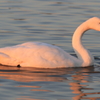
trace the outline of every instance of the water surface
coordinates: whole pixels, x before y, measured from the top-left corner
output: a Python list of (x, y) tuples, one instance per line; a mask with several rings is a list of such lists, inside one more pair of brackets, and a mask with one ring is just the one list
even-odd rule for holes
[[(27, 0), (2, 0), (4, 1), (0, 1), (0, 47), (10, 46), (18, 44), (29, 41), (39, 41), (57, 45), (63, 49), (71, 54), (75, 54), (72, 48), (71, 43), (71, 39), (75, 29), (84, 21), (91, 17), (95, 16), (100, 17), (100, 1), (98, 0), (86, 0), (82, 1), (78, 0)], [(85, 47), (90, 50), (95, 57), (95, 63), (99, 65), (97, 65), (88, 67), (89, 68), (77, 68), (57, 69), (48, 69), (26, 68), (21, 68), (4, 66), (0, 65), (0, 99), (3, 100), (100, 100), (100, 65), (99, 67), (100, 61), (100, 32), (94, 31), (93, 30), (86, 32), (86, 33), (83, 38), (83, 42)]]

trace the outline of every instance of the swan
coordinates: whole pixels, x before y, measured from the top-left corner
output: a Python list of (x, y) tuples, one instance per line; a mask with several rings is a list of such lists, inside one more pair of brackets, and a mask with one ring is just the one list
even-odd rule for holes
[(39, 42), (28, 42), (21, 44), (13, 46), (11, 46), (0, 48), (0, 64), (5, 65), (23, 67), (29, 67), (46, 68), (59, 68), (76, 67), (83, 67), (92, 66), (94, 63), (94, 59), (91, 53), (86, 49), (85, 48), (82, 44), (81, 39), (83, 35), (87, 30), (92, 29), (99, 31), (100, 31), (100, 19), (96, 17), (93, 17), (82, 23), (75, 31), (72, 38), (72, 45), (78, 58), (75, 57), (66, 52), (62, 49), (56, 46), (50, 44)]

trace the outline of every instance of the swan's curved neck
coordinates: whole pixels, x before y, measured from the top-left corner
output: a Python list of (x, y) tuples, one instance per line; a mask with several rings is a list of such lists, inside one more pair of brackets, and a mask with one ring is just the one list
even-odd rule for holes
[(82, 44), (81, 39), (82, 39), (82, 35), (83, 35), (85, 31), (89, 30), (88, 25), (87, 27), (87, 22), (82, 23), (75, 31), (72, 39), (72, 45), (78, 57), (78, 58), (81, 62), (81, 66), (88, 66), (93, 65), (94, 60), (93, 57), (88, 50), (86, 50)]

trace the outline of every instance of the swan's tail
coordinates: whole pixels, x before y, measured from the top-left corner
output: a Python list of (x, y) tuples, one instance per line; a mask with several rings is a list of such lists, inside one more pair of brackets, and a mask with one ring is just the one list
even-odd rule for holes
[(0, 53), (0, 64), (5, 65), (11, 65), (12, 64), (12, 60), (10, 56), (1, 52)]

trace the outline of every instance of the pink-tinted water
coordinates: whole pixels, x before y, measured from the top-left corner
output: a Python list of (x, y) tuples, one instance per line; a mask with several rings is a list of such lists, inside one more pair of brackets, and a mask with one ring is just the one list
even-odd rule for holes
[[(95, 16), (100, 17), (100, 1), (98, 0), (63, 0), (9, 0), (1, 0), (0, 3), (0, 47), (10, 46), (29, 41), (39, 41), (57, 45), (63, 49), (71, 54), (75, 54), (71, 45), (71, 39), (74, 31), (77, 27), (79, 25), (84, 21), (91, 17)], [(99, 68), (100, 58), (99, 60), (100, 54), (100, 32), (94, 31), (93, 30), (86, 32), (86, 33), (83, 38), (83, 43), (86, 48), (90, 50), (95, 57), (95, 62), (99, 66), (95, 66), (87, 68), (78, 68), (56, 69), (46, 69), (26, 68), (21, 68), (4, 66), (0, 66), (0, 100), (99, 100), (100, 98), (100, 66)]]

